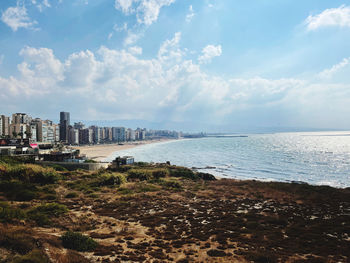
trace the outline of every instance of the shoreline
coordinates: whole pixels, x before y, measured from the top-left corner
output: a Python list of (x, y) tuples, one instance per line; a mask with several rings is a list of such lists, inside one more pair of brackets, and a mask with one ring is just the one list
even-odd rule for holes
[(80, 146), (71, 146), (72, 149), (75, 149), (80, 150), (80, 154), (85, 155), (90, 159), (95, 161), (102, 162), (113, 154), (114, 152), (124, 150), (130, 149), (141, 146), (151, 144), (171, 141), (180, 140), (178, 139), (157, 139), (153, 140), (149, 140), (132, 142), (127, 142), (122, 145), (117, 144), (119, 143), (105, 144), (88, 145)]

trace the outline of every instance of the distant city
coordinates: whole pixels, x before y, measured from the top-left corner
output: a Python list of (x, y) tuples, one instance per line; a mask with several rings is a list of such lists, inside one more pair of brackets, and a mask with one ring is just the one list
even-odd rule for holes
[(12, 114), (12, 118), (4, 115), (0, 115), (0, 138), (7, 139), (28, 139), (32, 143), (61, 143), (71, 145), (104, 144), (102, 143), (120, 143), (136, 141), (148, 140), (166, 138), (170, 138), (193, 137), (198, 135), (190, 134), (184, 134), (181, 132), (165, 130), (148, 130), (145, 128), (140, 128), (134, 129), (122, 127), (105, 127), (91, 126), (87, 127), (81, 122), (70, 123), (70, 112), (60, 112), (60, 122), (57, 124), (50, 120), (43, 120), (39, 118), (33, 118), (29, 115), (25, 113), (16, 113)]

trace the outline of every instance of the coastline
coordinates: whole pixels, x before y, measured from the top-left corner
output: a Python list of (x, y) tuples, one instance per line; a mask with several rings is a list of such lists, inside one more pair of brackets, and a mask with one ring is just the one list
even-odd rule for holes
[[(228, 179), (214, 180), (209, 177), (199, 176), (180, 166), (160, 164), (135, 164), (132, 171), (127, 169), (119, 168), (99, 173), (82, 170), (75, 172), (58, 170), (53, 171), (54, 167), (41, 167), (35, 164), (15, 163), (0, 160), (0, 169), (5, 175), (0, 178), (0, 183), (10, 185), (0, 190), (0, 212), (0, 230), (2, 234), (0, 238), (0, 261), (11, 262), (18, 258), (28, 260), (39, 256), (52, 262), (76, 262), (142, 262), (149, 261), (176, 262), (332, 262), (349, 262), (349, 225), (350, 215), (345, 211), (350, 211), (350, 189), (339, 189), (328, 187), (286, 183)], [(20, 166), (23, 171), (28, 171), (37, 181), (29, 184), (24, 177), (12, 172)], [(29, 185), (31, 196), (23, 195), (23, 191), (12, 191), (19, 185)], [(57, 180), (48, 181), (41, 176), (43, 171), (52, 173)], [(94, 243), (86, 252), (80, 250), (80, 244)], [(8, 244), (25, 244), (28, 249), (23, 256), (23, 246), (8, 246)], [(9, 176), (15, 176), (16, 180), (8, 181)], [(80, 242), (63, 242), (62, 240), (76, 240)], [(45, 188), (41, 187), (45, 181)], [(81, 235), (85, 236), (82, 242)]]
[(102, 162), (103, 161), (109, 157), (115, 152), (118, 151), (125, 150), (141, 146), (151, 144), (171, 141), (180, 140), (178, 139), (156, 139), (154, 140), (150, 140), (131, 142), (127, 142), (122, 145), (117, 144), (119, 143), (107, 144), (88, 145), (80, 146), (72, 146), (73, 149), (77, 149), (80, 150), (80, 154), (86, 155), (89, 159), (96, 161)]

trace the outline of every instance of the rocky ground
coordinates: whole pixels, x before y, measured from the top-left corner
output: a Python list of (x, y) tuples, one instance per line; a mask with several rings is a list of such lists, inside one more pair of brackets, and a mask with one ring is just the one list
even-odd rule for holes
[[(336, 189), (329, 187), (317, 187), (304, 184), (268, 183), (253, 181), (240, 181), (224, 179), (213, 181), (206, 177), (189, 176), (188, 170), (181, 176), (165, 166), (145, 166), (138, 172), (132, 167), (118, 171), (110, 171), (111, 174), (125, 175), (126, 181), (102, 183), (106, 181), (95, 179), (105, 175), (79, 171), (71, 172), (63, 171), (58, 173), (61, 179), (51, 185), (55, 198), (48, 200), (42, 197), (25, 201), (11, 200), (3, 189), (2, 200), (12, 209), (23, 210), (27, 216), (14, 216), (5, 218), (0, 214), (0, 262), (350, 262), (350, 189)], [(82, 233), (97, 241), (98, 245), (90, 251), (80, 252), (62, 247), (61, 236), (68, 230)], [(29, 210), (44, 203), (54, 202), (67, 208), (65, 212), (59, 213), (55, 216), (49, 215), (49, 222), (41, 223)], [(41, 259), (37, 261), (20, 261), (27, 255), (34, 257), (35, 252), (41, 255)], [(147, 172), (159, 169), (151, 176)], [(167, 172), (159, 177), (160, 169)]]

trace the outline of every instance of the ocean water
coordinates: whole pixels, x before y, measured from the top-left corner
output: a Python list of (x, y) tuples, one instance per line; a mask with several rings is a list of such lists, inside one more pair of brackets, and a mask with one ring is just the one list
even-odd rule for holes
[(249, 134), (245, 137), (206, 138), (194, 139), (186, 139), (146, 145), (126, 150), (116, 152), (108, 159), (111, 160), (117, 156), (130, 155), (135, 156), (135, 161), (156, 162), (164, 162), (169, 161), (173, 164), (189, 167), (221, 177), (240, 179), (252, 179), (266, 181), (277, 181), (290, 182), (295, 181), (318, 185), (328, 185), (341, 188), (350, 187), (350, 132), (311, 132), (307, 133)]

